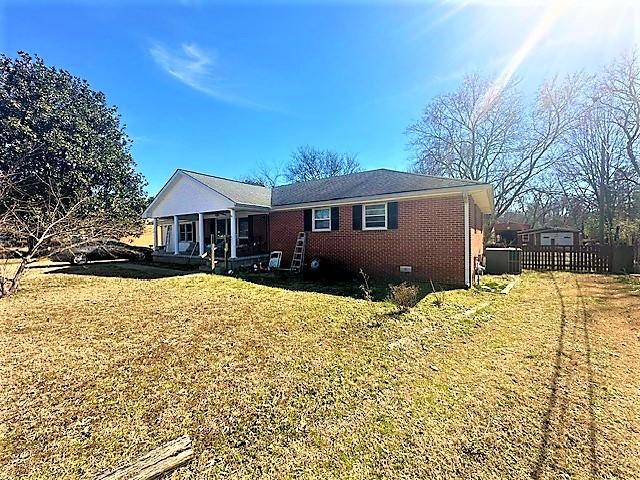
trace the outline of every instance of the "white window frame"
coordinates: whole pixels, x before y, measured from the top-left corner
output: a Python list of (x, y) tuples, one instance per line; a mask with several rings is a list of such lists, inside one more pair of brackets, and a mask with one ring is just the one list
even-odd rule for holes
[[(331, 231), (331, 207), (320, 207), (312, 209), (312, 232), (326, 232)], [(316, 228), (316, 211), (320, 211), (321, 210), (329, 210), (329, 215), (328, 219), (317, 219), (318, 220), (324, 221), (328, 220), (329, 224), (327, 228)]]
[(529, 234), (522, 234), (522, 241), (523, 243), (526, 242), (528, 243), (529, 241)]
[[(192, 222), (187, 222), (183, 223), (179, 223), (179, 233), (178, 237), (180, 242), (194, 242), (195, 240), (195, 234)], [(187, 233), (189, 233), (191, 237), (190, 241), (185, 237), (187, 237)], [(184, 238), (183, 240), (183, 236), (182, 227), (184, 227)], [(187, 230), (186, 226), (189, 226), (189, 232), (187, 232)]]
[[(371, 203), (362, 205), (362, 230), (388, 230), (388, 202), (380, 202), (378, 203)], [(384, 227), (366, 227), (366, 207), (369, 206), (369, 207), (374, 206), (378, 206), (380, 205), (384, 205), (384, 213), (385, 223)]]

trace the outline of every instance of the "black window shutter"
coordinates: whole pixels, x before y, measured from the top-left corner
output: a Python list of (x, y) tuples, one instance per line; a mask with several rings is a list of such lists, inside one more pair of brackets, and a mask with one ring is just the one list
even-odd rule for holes
[(331, 230), (334, 231), (339, 230), (339, 207), (332, 207), (331, 210)]
[(387, 204), (388, 214), (388, 219), (387, 223), (388, 225), (388, 229), (398, 229), (398, 202), (390, 202)]
[(362, 205), (353, 205), (352, 210), (352, 226), (353, 230), (362, 230)]
[(312, 231), (312, 209), (305, 209), (304, 212), (304, 231), (309, 232), (307, 231)]

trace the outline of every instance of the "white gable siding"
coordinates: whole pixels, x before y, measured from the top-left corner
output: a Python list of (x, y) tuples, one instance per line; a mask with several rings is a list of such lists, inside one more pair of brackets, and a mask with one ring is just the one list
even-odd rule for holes
[(160, 217), (164, 217), (222, 210), (226, 210), (234, 207), (234, 203), (222, 195), (209, 188), (192, 178), (178, 171), (170, 182), (164, 187), (145, 214), (145, 218)]

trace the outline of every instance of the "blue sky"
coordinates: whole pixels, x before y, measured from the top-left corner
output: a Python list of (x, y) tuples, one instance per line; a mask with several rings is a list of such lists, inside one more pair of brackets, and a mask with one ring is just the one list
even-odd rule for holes
[(383, 167), (404, 169), (410, 164), (404, 131), (434, 95), (454, 89), (467, 71), (496, 76), (516, 74), (530, 94), (543, 78), (580, 69), (591, 71), (637, 43), (640, 17), (632, 2), (565, 1), (560, 9), (557, 2), (492, 0), (413, 2), (255, 2), (216, 3), (193, 0), (178, 2), (14, 2), (0, 2), (0, 51), (13, 57), (19, 49), (40, 55), (48, 64), (67, 69), (106, 94), (109, 102), (118, 106), (134, 144), (132, 150), (139, 168), (149, 180), (149, 193), (154, 194), (177, 167), (237, 178), (251, 172), (259, 164), (284, 163), (299, 144), (355, 153), (365, 168)]

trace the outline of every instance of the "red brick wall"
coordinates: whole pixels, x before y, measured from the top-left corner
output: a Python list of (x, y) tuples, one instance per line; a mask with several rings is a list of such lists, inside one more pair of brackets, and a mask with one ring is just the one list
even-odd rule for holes
[[(352, 229), (352, 205), (340, 206), (340, 229), (336, 232), (308, 232), (306, 260), (314, 256), (324, 257), (343, 269), (356, 273), (362, 268), (365, 272), (375, 277), (404, 277), (421, 280), (431, 280), (460, 285), (464, 285), (464, 209), (462, 195), (403, 201), (398, 202), (398, 228), (394, 230), (370, 231)], [(304, 229), (303, 209), (288, 211), (274, 211), (270, 213), (270, 249), (283, 251), (283, 266), (289, 266), (297, 234)], [(402, 264), (412, 266), (412, 274), (400, 274), (399, 268)]]

